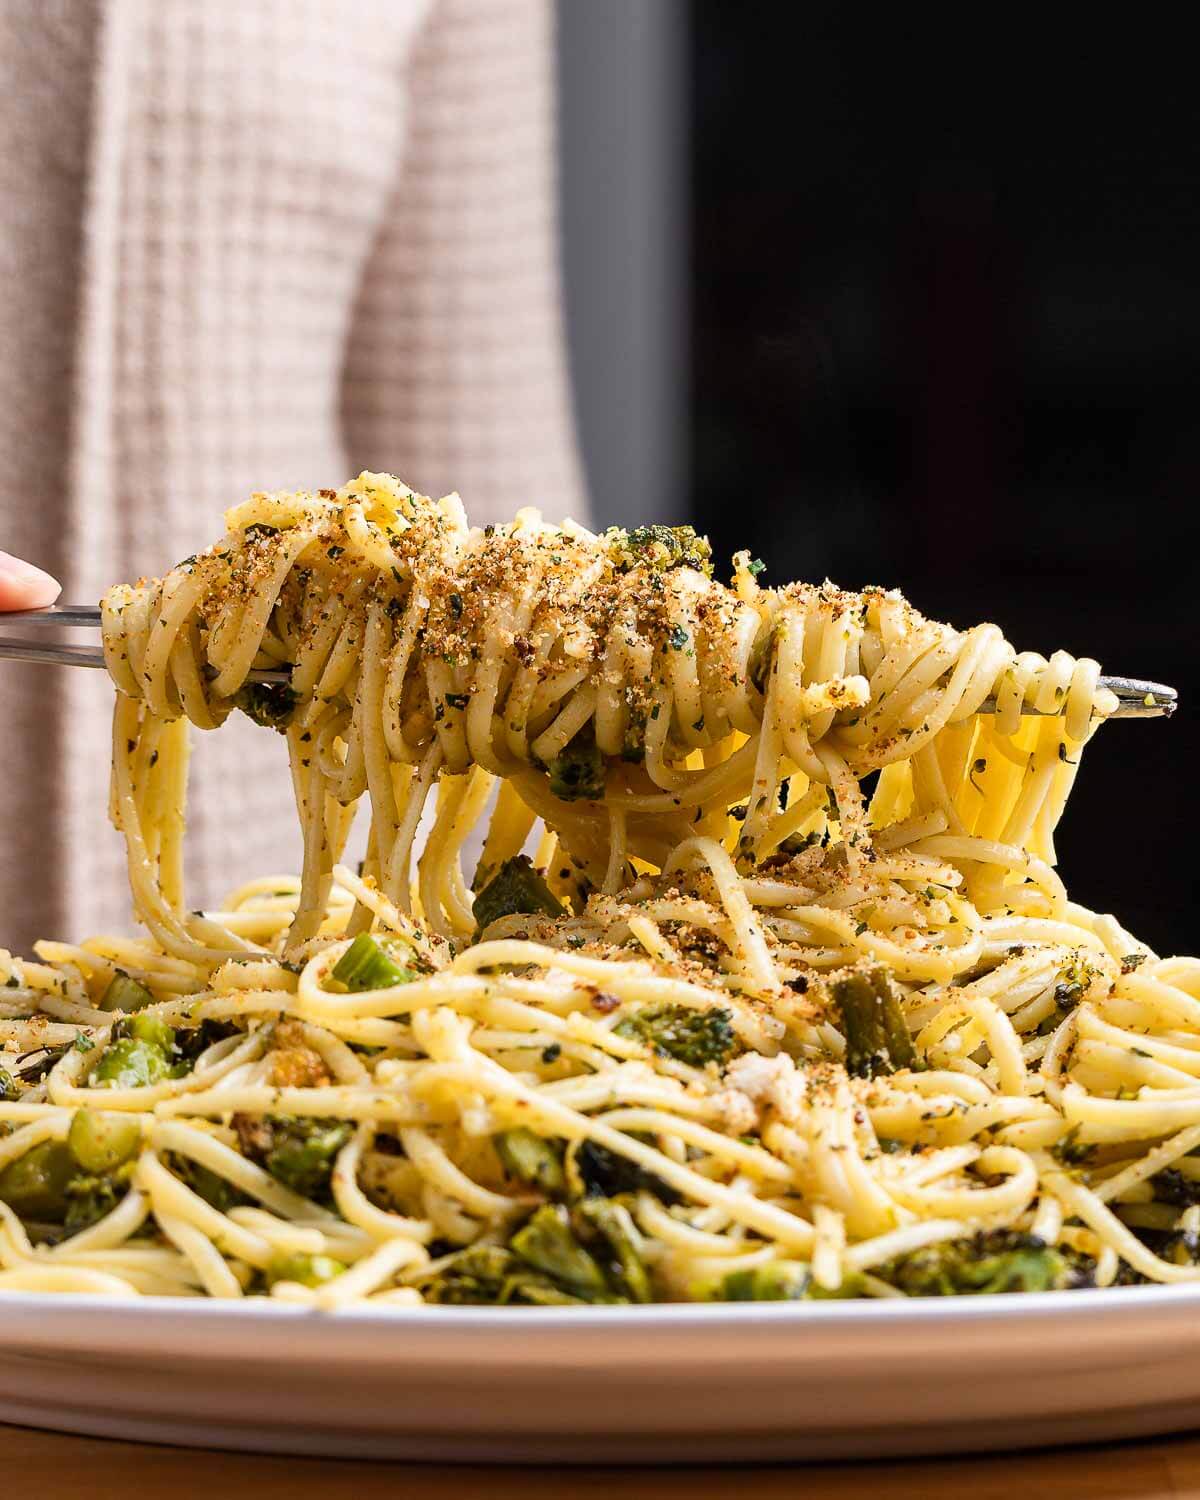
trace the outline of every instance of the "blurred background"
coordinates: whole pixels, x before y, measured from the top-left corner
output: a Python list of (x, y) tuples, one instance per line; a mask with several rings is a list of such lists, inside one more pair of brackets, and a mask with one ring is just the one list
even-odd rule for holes
[(906, 8), (870, 11), (830, 4), (736, 6), (717, 0), (560, 0), (561, 159), (568, 322), (580, 439), (597, 520), (688, 519), (710, 535), (721, 564), (741, 545), (767, 560), (769, 577), (899, 585), (924, 612), (962, 625), (994, 619), (1017, 647), (1095, 655), (1108, 670), (1170, 682), (1185, 696), (1175, 720), (1111, 724), (1092, 747), (1059, 836), (1060, 865), (1077, 900), (1111, 911), (1159, 950), (1195, 947), (1187, 853), (1200, 821), (1200, 681), (1195, 646), (1200, 439), (1195, 414), (1200, 341), (1200, 133), (1187, 51), (1150, 15), (1135, 25), (1092, 9), (1084, 31), (1071, 10), (1041, 9), (1035, 28), (965, 12), (950, 27)]
[[(1078, 899), (1120, 915), (1157, 948), (1194, 947), (1185, 856), (1199, 823), (1200, 691), (1190, 615), (1198, 579), (1195, 509), (1200, 453), (1193, 415), (1200, 351), (1200, 139), (1190, 53), (1157, 11), (1128, 19), (1045, 6), (1033, 26), (1008, 12), (926, 20), (920, 9), (670, 0), (304, 0), (282, 7), (198, 0), (0, 0), (0, 338), (5, 342), (0, 546), (55, 573), (70, 599), (93, 600), (115, 579), (156, 572), (210, 540), (218, 511), (256, 486), (320, 486), (365, 466), (390, 468), (432, 493), (460, 487), (476, 520), (502, 520), (523, 503), (586, 514), (569, 404), (596, 524), (690, 521), (711, 535), (720, 569), (742, 545), (766, 561), (769, 578), (899, 585), (924, 612), (963, 625), (994, 619), (1017, 647), (1095, 655), (1110, 670), (1176, 684), (1185, 704), (1174, 721), (1113, 724), (1092, 750), (1060, 835), (1061, 864)], [(0, 717), (0, 898), (8, 942), (126, 925), (120, 844), (104, 823), (108, 684), (9, 667)], [(190, 813), (192, 900), (211, 905), (240, 873), (294, 867), (299, 854), (287, 779), (246, 722), (197, 746)], [(572, 392), (561, 377), (560, 259)]]

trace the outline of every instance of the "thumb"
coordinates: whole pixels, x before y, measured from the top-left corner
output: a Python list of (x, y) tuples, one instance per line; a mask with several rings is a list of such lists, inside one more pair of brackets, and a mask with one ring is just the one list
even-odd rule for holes
[(48, 573), (0, 550), (0, 612), (44, 607), (54, 602), (61, 592), (61, 585)]

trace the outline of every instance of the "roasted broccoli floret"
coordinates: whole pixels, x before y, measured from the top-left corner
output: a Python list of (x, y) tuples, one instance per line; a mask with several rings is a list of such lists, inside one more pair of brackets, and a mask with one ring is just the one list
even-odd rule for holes
[(820, 1286), (813, 1279), (810, 1266), (806, 1262), (781, 1260), (752, 1268), (728, 1273), (717, 1285), (710, 1299), (737, 1302), (847, 1299), (859, 1296), (862, 1280), (859, 1276), (844, 1277), (840, 1288), (831, 1291)]
[(629, 1211), (621, 1204), (608, 1199), (590, 1198), (578, 1204), (573, 1215), (574, 1221), (590, 1233), (588, 1242), (594, 1256), (604, 1270), (611, 1285), (631, 1302), (648, 1303), (654, 1299), (648, 1272), (638, 1247), (638, 1235)]
[(0, 1198), (24, 1220), (46, 1225), (63, 1225), (71, 1234), (100, 1219), (116, 1207), (128, 1189), (135, 1163), (127, 1158), (109, 1171), (88, 1171), (73, 1146), (80, 1140), (76, 1132), (76, 1141), (47, 1141), (35, 1146), (0, 1172)]
[(603, 755), (596, 744), (592, 728), (590, 724), (584, 726), (549, 764), (550, 792), (562, 801), (600, 800), (604, 797), (606, 786), (606, 769)]
[(420, 1283), (422, 1294), (430, 1302), (459, 1305), (505, 1305), (514, 1303), (530, 1305), (582, 1305), (587, 1299), (573, 1294), (520, 1260), (512, 1251), (497, 1245), (475, 1245), (457, 1254), (435, 1274)]
[[(191, 1072), (198, 1058), (218, 1042), (246, 1034), (236, 1023), (206, 1019), (194, 1025), (181, 1025), (178, 1031), (157, 1013), (140, 1011), (119, 1015), (112, 1028), (110, 1042), (101, 1053), (89, 1081), (93, 1087), (139, 1087), (185, 1076)], [(73, 1044), (89, 1052), (92, 1045), (86, 1037)]]
[(335, 1157), (352, 1136), (354, 1127), (350, 1122), (329, 1118), (311, 1118), (280, 1115), (258, 1116), (240, 1114), (234, 1116), (233, 1122), (243, 1154), (260, 1165), (281, 1183), (302, 1196), (320, 1201), (328, 1199)]
[(261, 726), (283, 732), (287, 728), (300, 696), (287, 684), (245, 683), (234, 696), (234, 703), (239, 709)]
[(0, 1066), (0, 1101), (13, 1101), (19, 1097), (19, 1088), (10, 1073)]
[(1080, 1126), (1076, 1125), (1069, 1130), (1066, 1135), (1050, 1148), (1052, 1156), (1062, 1165), (1069, 1168), (1083, 1168), (1095, 1159), (1098, 1148), (1097, 1143), (1080, 1143)]
[(555, 917), (564, 915), (564, 908), (550, 890), (543, 877), (527, 856), (519, 855), (504, 862), (474, 898), (474, 914), (478, 931), (483, 930), (502, 917), (515, 914), (543, 914)]
[(91, 1076), (91, 1084), (96, 1087), (121, 1088), (138, 1088), (158, 1083), (170, 1076), (169, 1054), (154, 1043), (127, 1035), (107, 1047)]
[(874, 1274), (910, 1296), (942, 1296), (1041, 1291), (1086, 1285), (1086, 1276), (1079, 1264), (1035, 1237), (1018, 1231), (998, 1230), (928, 1246), (906, 1254), (879, 1268)]
[(561, 1156), (555, 1146), (527, 1128), (521, 1127), (493, 1136), (493, 1144), (507, 1175), (549, 1194), (561, 1193), (565, 1185), (565, 1177)]
[(1161, 1242), (1157, 1247), (1157, 1252), (1162, 1259), (1177, 1265), (1195, 1265), (1200, 1263), (1200, 1236), (1193, 1232), (1180, 1230), (1163, 1236)]
[(663, 1202), (670, 1205), (679, 1201), (677, 1193), (654, 1174), (633, 1161), (589, 1140), (571, 1144), (566, 1154), (566, 1174), (569, 1195), (573, 1198), (603, 1197), (610, 1198), (646, 1190)]
[(615, 1029), (618, 1034), (644, 1042), (657, 1053), (698, 1068), (714, 1063), (722, 1068), (739, 1049), (739, 1043), (731, 1024), (731, 1011), (717, 1007), (707, 1010), (697, 1010), (676, 1004), (642, 1009), (618, 1023)]
[(1190, 1178), (1177, 1169), (1168, 1168), (1155, 1175), (1151, 1180), (1155, 1198), (1159, 1201), (1183, 1208), (1200, 1204), (1200, 1180)]
[(846, 1044), (845, 1067), (854, 1076), (870, 1078), (920, 1065), (902, 1010), (899, 997), (886, 971), (881, 966), (864, 973), (855, 973), (833, 983), (831, 991)]
[(426, 1300), (441, 1303), (497, 1305), (520, 1303), (531, 1305), (558, 1305), (652, 1301), (653, 1294), (631, 1216), (622, 1205), (595, 1199), (571, 1212), (561, 1205), (543, 1205), (512, 1235), (507, 1245), (475, 1245), (454, 1255), (419, 1283)]
[(128, 1192), (135, 1167), (135, 1162), (127, 1161), (111, 1171), (77, 1174), (67, 1184), (65, 1190), (66, 1205), (64, 1224), (69, 1234), (76, 1233), (105, 1217), (116, 1208)]
[(206, 1019), (196, 1026), (176, 1029), (173, 1054), (184, 1072), (190, 1072), (198, 1057), (216, 1043), (243, 1032), (235, 1023)]
[(679, 566), (690, 566), (712, 577), (711, 546), (707, 538), (698, 534), (691, 526), (670, 527), (661, 525), (648, 525), (631, 529), (609, 528), (603, 535), (610, 557), (619, 571), (628, 571), (640, 565), (661, 572)]
[(168, 1058), (175, 1054), (175, 1029), (157, 1015), (145, 1013), (137, 1013), (118, 1021), (113, 1030), (114, 1040), (129, 1038), (157, 1048)]
[(455, 1255), (435, 1273), (418, 1283), (426, 1301), (454, 1305), (498, 1305), (503, 1302), (507, 1276), (516, 1263), (515, 1258), (500, 1246), (482, 1245), (471, 1247)]
[(510, 1238), (510, 1248), (520, 1259), (576, 1294), (591, 1300), (604, 1297), (608, 1289), (600, 1266), (574, 1235), (567, 1210), (561, 1206), (547, 1204), (537, 1210), (525, 1224)]

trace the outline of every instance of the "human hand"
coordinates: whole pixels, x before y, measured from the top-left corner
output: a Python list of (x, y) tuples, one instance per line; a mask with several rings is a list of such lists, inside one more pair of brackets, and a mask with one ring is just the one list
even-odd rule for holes
[(61, 586), (51, 575), (28, 563), (0, 550), (0, 612), (38, 608), (52, 604), (61, 593)]

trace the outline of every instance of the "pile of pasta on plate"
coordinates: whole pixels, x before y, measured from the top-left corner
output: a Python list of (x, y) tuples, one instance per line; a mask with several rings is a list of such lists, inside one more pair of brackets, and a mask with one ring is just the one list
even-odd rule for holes
[[(1092, 660), (1014, 651), (995, 624), (961, 630), (926, 619), (894, 590), (767, 584), (762, 561), (737, 554), (728, 586), (715, 578), (708, 543), (685, 526), (592, 532), (523, 509), (508, 526), (471, 527), (457, 496), (429, 500), (388, 475), (364, 473), (339, 491), (257, 494), (227, 513), (221, 540), (159, 578), (112, 589), (101, 605), (106, 657), (116, 690), (111, 812), (126, 841), (138, 937), (38, 943), (36, 958), (0, 957), (0, 1290), (282, 1299), (325, 1307), (430, 1303), (552, 1306), (980, 1294), (1200, 1279), (1200, 961), (1157, 957), (1116, 922), (1073, 903), (1055, 869), (1054, 835), (1087, 742), (1116, 705)], [(182, 860), (189, 726), (215, 731), (234, 712), (285, 736), (305, 852), (300, 876), (256, 878), (206, 913), (188, 909)], [(343, 854), (358, 811), (369, 821), (365, 859), (351, 870)]]

